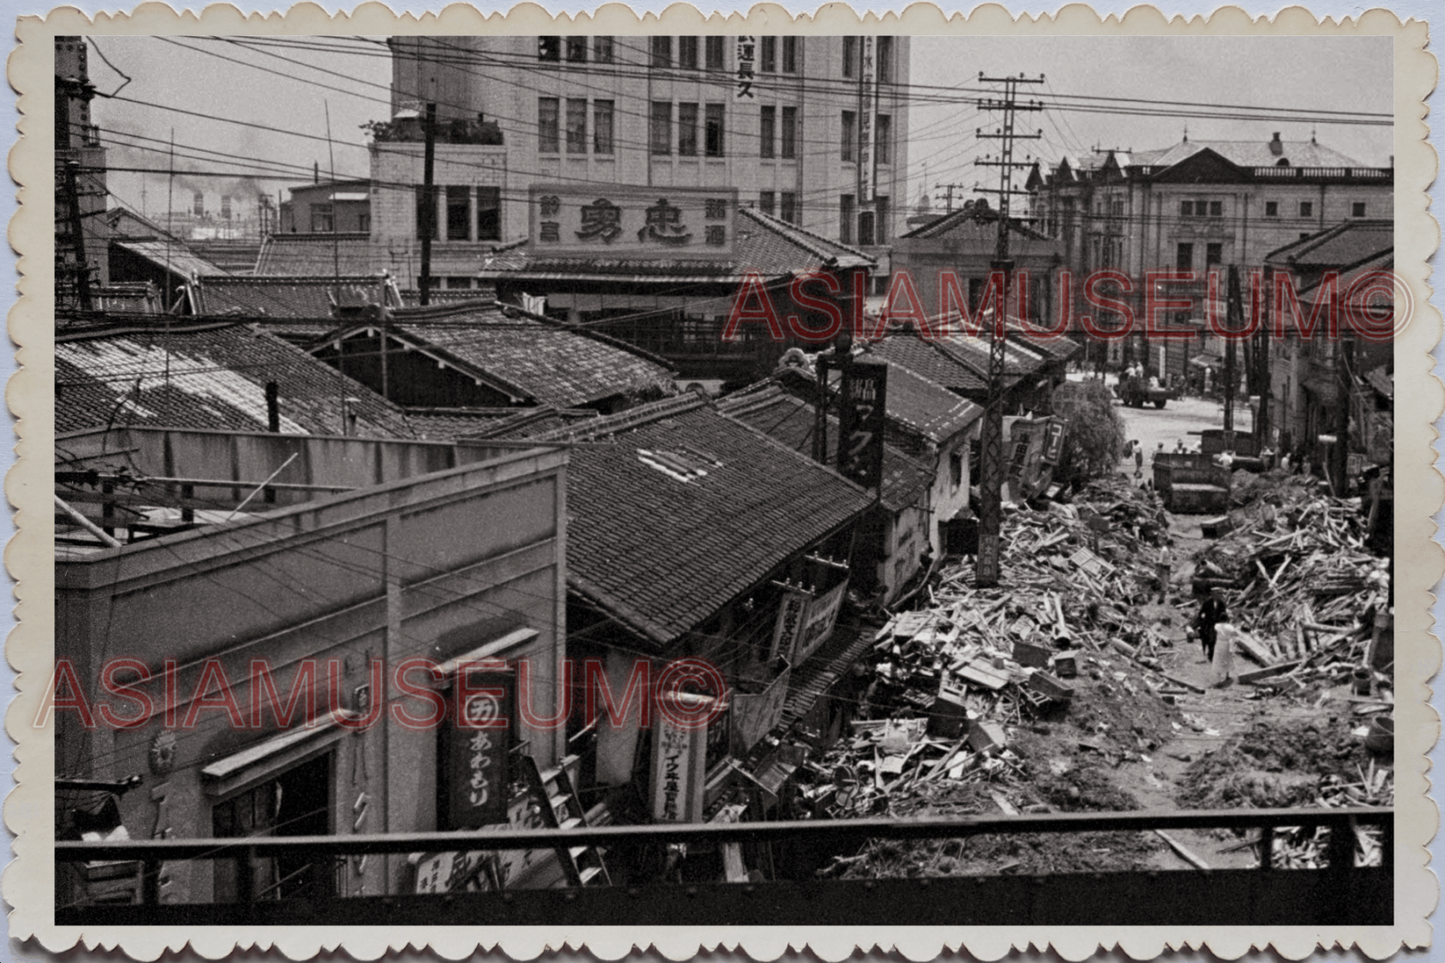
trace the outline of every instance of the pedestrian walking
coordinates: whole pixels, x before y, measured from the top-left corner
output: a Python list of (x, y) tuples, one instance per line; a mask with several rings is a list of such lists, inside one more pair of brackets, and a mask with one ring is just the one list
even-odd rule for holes
[(1216, 627), (1227, 619), (1226, 606), (1213, 587), (1208, 590), (1194, 622), (1198, 632), (1206, 662), (1213, 662), (1217, 636)]
[(1133, 442), (1134, 448), (1134, 460), (1136, 468), (1136, 478), (1141, 477), (1144, 457), (1142, 446), (1137, 440)]

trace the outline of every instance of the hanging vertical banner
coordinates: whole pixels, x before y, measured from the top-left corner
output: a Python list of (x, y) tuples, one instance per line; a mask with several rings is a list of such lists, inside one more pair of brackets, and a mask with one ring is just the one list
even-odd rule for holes
[[(652, 776), (652, 816), (658, 822), (702, 822), (703, 810), (707, 728), (684, 729), (675, 726), (659, 708), (654, 717), (654, 737)], [(673, 696), (660, 695), (659, 700), (666, 698), (684, 698), (711, 701), (705, 696)], [(689, 705), (688, 710), (693, 711), (696, 705)]]
[(773, 662), (780, 654), (787, 657), (793, 650), (802, 628), (807, 607), (812, 595), (795, 586), (781, 586), (783, 590), (776, 621), (774, 635), (769, 649), (768, 660)]
[(513, 673), (502, 663), (474, 663), (461, 665), (453, 681), (447, 721), (443, 728), (446, 790), (443, 816), (447, 829), (471, 829), (507, 821), (508, 755), (513, 698)]
[(736, 77), (735, 100), (750, 100), (755, 99), (754, 83), (755, 79), (756, 36), (738, 36), (736, 40), (735, 50), (736, 58)]
[(860, 165), (861, 193), (860, 202), (865, 205), (873, 203), (876, 197), (877, 178), (876, 159), (877, 155), (876, 118), (877, 73), (876, 60), (876, 38), (870, 35), (862, 38), (862, 68), (860, 77), (862, 109), (858, 119), (861, 148)]
[(838, 472), (865, 488), (877, 491), (881, 488), (885, 424), (887, 364), (875, 361), (854, 360), (841, 366), (842, 373), (839, 421)]

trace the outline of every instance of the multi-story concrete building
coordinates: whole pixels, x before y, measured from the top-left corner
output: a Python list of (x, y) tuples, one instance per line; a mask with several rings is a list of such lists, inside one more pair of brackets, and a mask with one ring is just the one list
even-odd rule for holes
[(868, 248), (885, 245), (902, 230), (906, 212), (909, 51), (908, 37), (485, 36), (393, 39), (393, 121), (378, 126), (373, 151), (373, 239), (396, 262), (408, 257), (418, 235), (423, 155), (418, 118), (434, 103), (439, 131), (431, 202), (437, 205), (434, 257), (439, 278), (475, 273), (477, 246), (526, 235), (528, 186), (535, 182), (738, 188), (741, 202), (830, 238)]
[[(1316, 141), (1284, 141), (1278, 132), (1268, 141), (1184, 141), (1169, 148), (1144, 152), (1100, 151), (1081, 159), (1064, 158), (1050, 171), (1034, 167), (1027, 184), (1034, 227), (1063, 242), (1064, 264), (1074, 272), (1074, 317), (1101, 312), (1082, 300), (1083, 279), (1091, 272), (1113, 270), (1130, 277), (1132, 290), (1108, 289), (1109, 296), (1129, 302), (1141, 332), (1149, 271), (1194, 271), (1198, 280), (1155, 284), (1155, 296), (1189, 301), (1188, 308), (1171, 310), (1161, 321), (1199, 321), (1205, 317), (1208, 270), (1261, 268), (1268, 253), (1346, 220), (1393, 216), (1393, 167), (1368, 167)], [(1128, 342), (1114, 342), (1114, 352), (1130, 353)]]

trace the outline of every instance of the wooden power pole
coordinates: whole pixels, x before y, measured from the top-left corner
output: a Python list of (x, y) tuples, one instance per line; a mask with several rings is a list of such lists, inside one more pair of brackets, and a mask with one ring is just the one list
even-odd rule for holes
[(995, 587), (1000, 581), (1002, 490), (1005, 473), (1002, 432), (1003, 385), (1005, 365), (1006, 325), (1013, 270), (1009, 242), (1010, 198), (1016, 192), (1012, 187), (1013, 169), (1030, 166), (1013, 160), (1014, 142), (1019, 139), (1039, 139), (1041, 134), (1016, 134), (1015, 115), (1019, 110), (1038, 111), (1043, 106), (1035, 101), (1023, 104), (1017, 102), (1018, 85), (1026, 83), (1042, 83), (1044, 78), (1028, 79), (1023, 77), (987, 78), (980, 72), (979, 81), (1004, 84), (1004, 98), (978, 100), (979, 108), (1002, 112), (1002, 123), (996, 131), (977, 130), (978, 138), (991, 138), (1000, 140), (1000, 154), (997, 160), (986, 159), (975, 160), (976, 165), (998, 167), (999, 187), (994, 192), (999, 195), (995, 259), (991, 265), (992, 272), (1003, 274), (1004, 284), (989, 334), (990, 348), (986, 405), (981, 439), (980, 520), (975, 582), (978, 587)]

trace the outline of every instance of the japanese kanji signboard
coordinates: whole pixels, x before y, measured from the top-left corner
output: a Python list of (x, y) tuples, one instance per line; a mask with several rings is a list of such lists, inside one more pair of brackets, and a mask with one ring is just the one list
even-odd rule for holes
[(507, 818), (508, 756), (513, 685), (513, 674), (506, 666), (478, 663), (458, 672), (448, 706), (448, 720), (442, 731), (448, 765), (445, 773), (444, 820), (448, 829), (465, 829), (505, 822)]
[(736, 189), (685, 188), (652, 186), (535, 184), (530, 187), (530, 249), (537, 255), (680, 259), (684, 258), (727, 260), (734, 252), (737, 199)]
[[(674, 724), (659, 710), (653, 717), (654, 736), (652, 776), (652, 815), (657, 822), (701, 822), (703, 818), (703, 800), (707, 731), (706, 727), (682, 728)], [(702, 696), (680, 696), (672, 694), (660, 694), (658, 699), (709, 698)]]
[(756, 100), (755, 79), (755, 65), (757, 57), (757, 37), (749, 35), (736, 37), (736, 75), (735, 100)]

